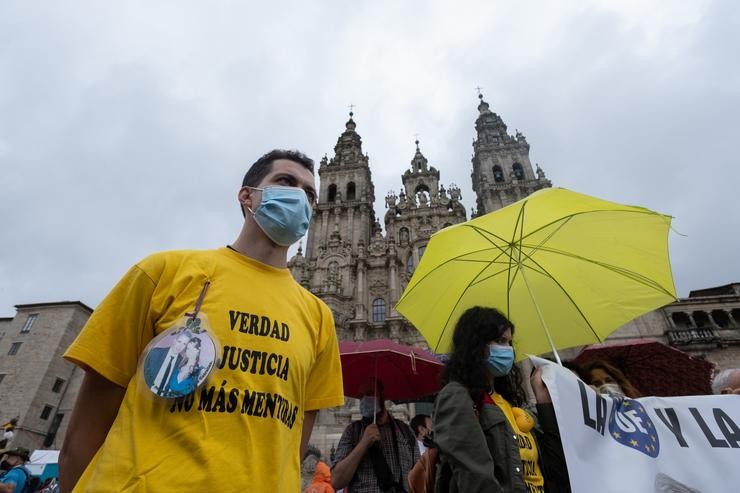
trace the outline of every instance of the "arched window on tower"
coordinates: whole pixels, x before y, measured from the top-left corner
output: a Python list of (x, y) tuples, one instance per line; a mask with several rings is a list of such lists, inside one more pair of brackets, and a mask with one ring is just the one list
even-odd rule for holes
[(399, 244), (403, 245), (408, 243), (409, 241), (409, 232), (408, 228), (404, 227), (402, 227), (399, 231)]
[(407, 259), (406, 266), (407, 273), (412, 274), (414, 270), (414, 266), (413, 255), (411, 254), (410, 253)]
[(373, 322), (384, 322), (386, 317), (386, 305), (385, 300), (381, 298), (378, 298), (373, 301), (372, 306), (373, 313), (372, 318), (373, 316)]
[(497, 184), (498, 183), (504, 182), (504, 177), (503, 172), (501, 167), (497, 165), (496, 165), (494, 166), (493, 167), (493, 172), (494, 180)]
[(355, 189), (355, 184), (354, 182), (350, 182), (347, 186), (346, 196), (346, 200), (350, 201), (351, 200), (355, 200), (355, 194), (356, 196)]
[(337, 187), (336, 184), (330, 184), (328, 188), (328, 196), (327, 201), (330, 202), (335, 202), (336, 198)]
[(524, 172), (521, 164), (517, 162), (515, 162), (512, 167), (513, 172), (516, 179), (520, 180), (524, 179)]
[(416, 186), (415, 192), (416, 202), (417, 206), (427, 206), (431, 205), (430, 200), (430, 195), (429, 188), (426, 184), (422, 183)]

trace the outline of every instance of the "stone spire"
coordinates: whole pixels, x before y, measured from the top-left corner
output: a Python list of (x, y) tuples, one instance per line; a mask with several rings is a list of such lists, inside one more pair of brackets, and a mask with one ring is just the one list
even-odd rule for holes
[(502, 143), (511, 138), (508, 134), (506, 125), (500, 116), (490, 110), (490, 106), (483, 98), (483, 94), (479, 93), (478, 97), (480, 101), (478, 107), (479, 115), (476, 121), (476, 130), (478, 134), (478, 142), (485, 142), (489, 139), (481, 139), (481, 136), (485, 136), (496, 137), (498, 143)]
[(421, 152), (419, 145), (419, 141), (417, 138), (415, 141), (416, 147), (416, 151), (414, 156), (411, 162), (411, 168), (412, 172), (417, 173), (425, 173), (429, 171), (428, 166), (427, 168), (428, 161)]
[(345, 130), (340, 136), (334, 148), (335, 156), (328, 161), (327, 165), (332, 166), (355, 167), (359, 166), (368, 167), (368, 158), (362, 154), (362, 139), (356, 131), (356, 124), (353, 119), (354, 113), (350, 111), (348, 120), (345, 125)]
[(515, 136), (509, 136), (506, 125), (500, 116), (490, 110), (489, 104), (483, 99), (483, 95), (479, 92), (478, 116), (475, 122), (477, 136), (473, 143), (474, 154), (472, 159), (473, 169), (471, 176), (474, 190), (476, 194), (477, 215), (482, 215), (510, 204), (528, 195), (538, 189), (551, 186), (540, 168), (536, 173), (530, 161), (529, 154), (530, 147), (524, 135), (517, 130)]

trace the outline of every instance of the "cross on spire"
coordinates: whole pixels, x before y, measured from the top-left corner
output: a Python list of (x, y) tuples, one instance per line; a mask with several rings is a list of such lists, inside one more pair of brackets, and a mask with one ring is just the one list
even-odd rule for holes
[(349, 114), (351, 118), (353, 115), (353, 109), (357, 106), (353, 104), (351, 104), (347, 107), (350, 109), (350, 113)]
[(414, 135), (415, 138), (416, 150), (419, 151), (419, 135), (420, 134), (416, 133)]

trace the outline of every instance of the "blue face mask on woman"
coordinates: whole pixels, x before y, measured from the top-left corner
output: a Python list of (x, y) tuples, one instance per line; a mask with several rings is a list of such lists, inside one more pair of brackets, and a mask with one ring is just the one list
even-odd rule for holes
[(487, 363), (492, 372), (495, 377), (500, 377), (509, 374), (514, 362), (514, 351), (511, 346), (491, 345), (489, 348), (489, 354), (487, 359)]
[(296, 187), (273, 186), (263, 188), (249, 187), (255, 190), (262, 190), (262, 200), (255, 211), (249, 210), (253, 215), (256, 223), (270, 239), (279, 245), (290, 246), (306, 234), (312, 214), (312, 210), (304, 190)]

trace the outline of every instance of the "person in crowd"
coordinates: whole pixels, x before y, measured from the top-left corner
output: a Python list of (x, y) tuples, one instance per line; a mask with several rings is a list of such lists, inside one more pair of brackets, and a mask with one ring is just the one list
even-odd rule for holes
[(167, 396), (170, 392), (171, 378), (176, 369), (181, 365), (184, 359), (184, 352), (187, 345), (193, 336), (193, 334), (187, 331), (181, 331), (175, 338), (170, 347), (156, 347), (149, 351), (145, 360), (144, 365), (145, 379), (147, 379), (147, 375), (151, 376), (152, 383), (151, 390), (159, 396)]
[(337, 446), (332, 472), (332, 484), (335, 489), (345, 488), (352, 493), (400, 492), (408, 490), (408, 473), (419, 458), (419, 452), (414, 434), (409, 426), (403, 422), (392, 417), (385, 406), (384, 387), (381, 379), (366, 383), (360, 402), (360, 412), (363, 418), (349, 424), (345, 429)]
[(736, 368), (731, 369), (727, 369), (720, 372), (714, 377), (712, 384), (712, 389), (715, 394), (729, 394), (740, 395), (740, 369)]
[[(186, 250), (155, 253), (133, 266), (96, 309), (64, 357), (86, 370), (58, 460), (62, 493), (93, 491), (162, 492), (177, 491), (300, 491), (300, 459), (305, 453), (318, 410), (344, 404), (340, 356), (332, 313), (326, 304), (295, 281), (287, 267), (288, 248), (306, 233), (317, 196), (313, 161), (298, 151), (274, 150), (259, 158), (246, 173), (236, 196), (243, 220), (239, 234), (231, 245), (211, 250)], [(206, 336), (224, 352), (219, 364), (210, 366), (206, 387), (178, 400), (156, 395), (142, 368), (154, 337), (166, 333), (173, 336), (186, 318), (205, 344)], [(225, 464), (239, 464), (225, 473)]]
[(192, 392), (197, 385), (200, 374), (203, 369), (199, 363), (199, 359), (201, 346), (201, 340), (194, 336), (187, 344), (184, 350), (184, 357), (180, 363), (176, 371), (172, 373), (169, 385), (169, 391), (178, 397), (186, 395)]
[(316, 465), (315, 472), (312, 481), (303, 493), (336, 493), (331, 483), (331, 472), (329, 467), (324, 461), (318, 461)]
[(15, 417), (6, 423), (2, 425), (2, 437), (0, 440), (0, 449), (5, 449), (12, 442), (15, 432), (15, 428), (17, 425), (19, 417)]
[(416, 437), (417, 445), (419, 450), (419, 454), (422, 455), (426, 452), (427, 448), (424, 441), (427, 436), (432, 429), (432, 420), (430, 416), (425, 414), (417, 414), (410, 422), (410, 426)]
[(588, 363), (581, 368), (585, 377), (585, 382), (601, 393), (617, 396), (625, 396), (631, 398), (637, 398), (642, 396), (639, 390), (629, 381), (621, 370), (610, 364), (605, 361), (600, 360), (596, 360)]
[(2, 460), (7, 471), (0, 476), (0, 493), (22, 493), (27, 483), (30, 479), (30, 472), (23, 466), (30, 459), (30, 451), (24, 448), (19, 447), (14, 449), (6, 451)]
[(443, 374), (444, 386), (437, 396), (433, 414), (433, 439), (438, 448), (440, 460), (437, 470), (436, 491), (455, 493), (570, 492), (564, 456), (551, 402), (538, 369), (533, 374), (531, 380), (537, 399), (542, 401), (537, 410), (549, 420), (547, 428), (540, 434), (534, 427), (534, 418), (520, 407), (526, 402), (512, 344), (514, 325), (502, 314), (494, 308), (473, 307), (464, 312), (458, 321), (453, 334), (452, 349)]

